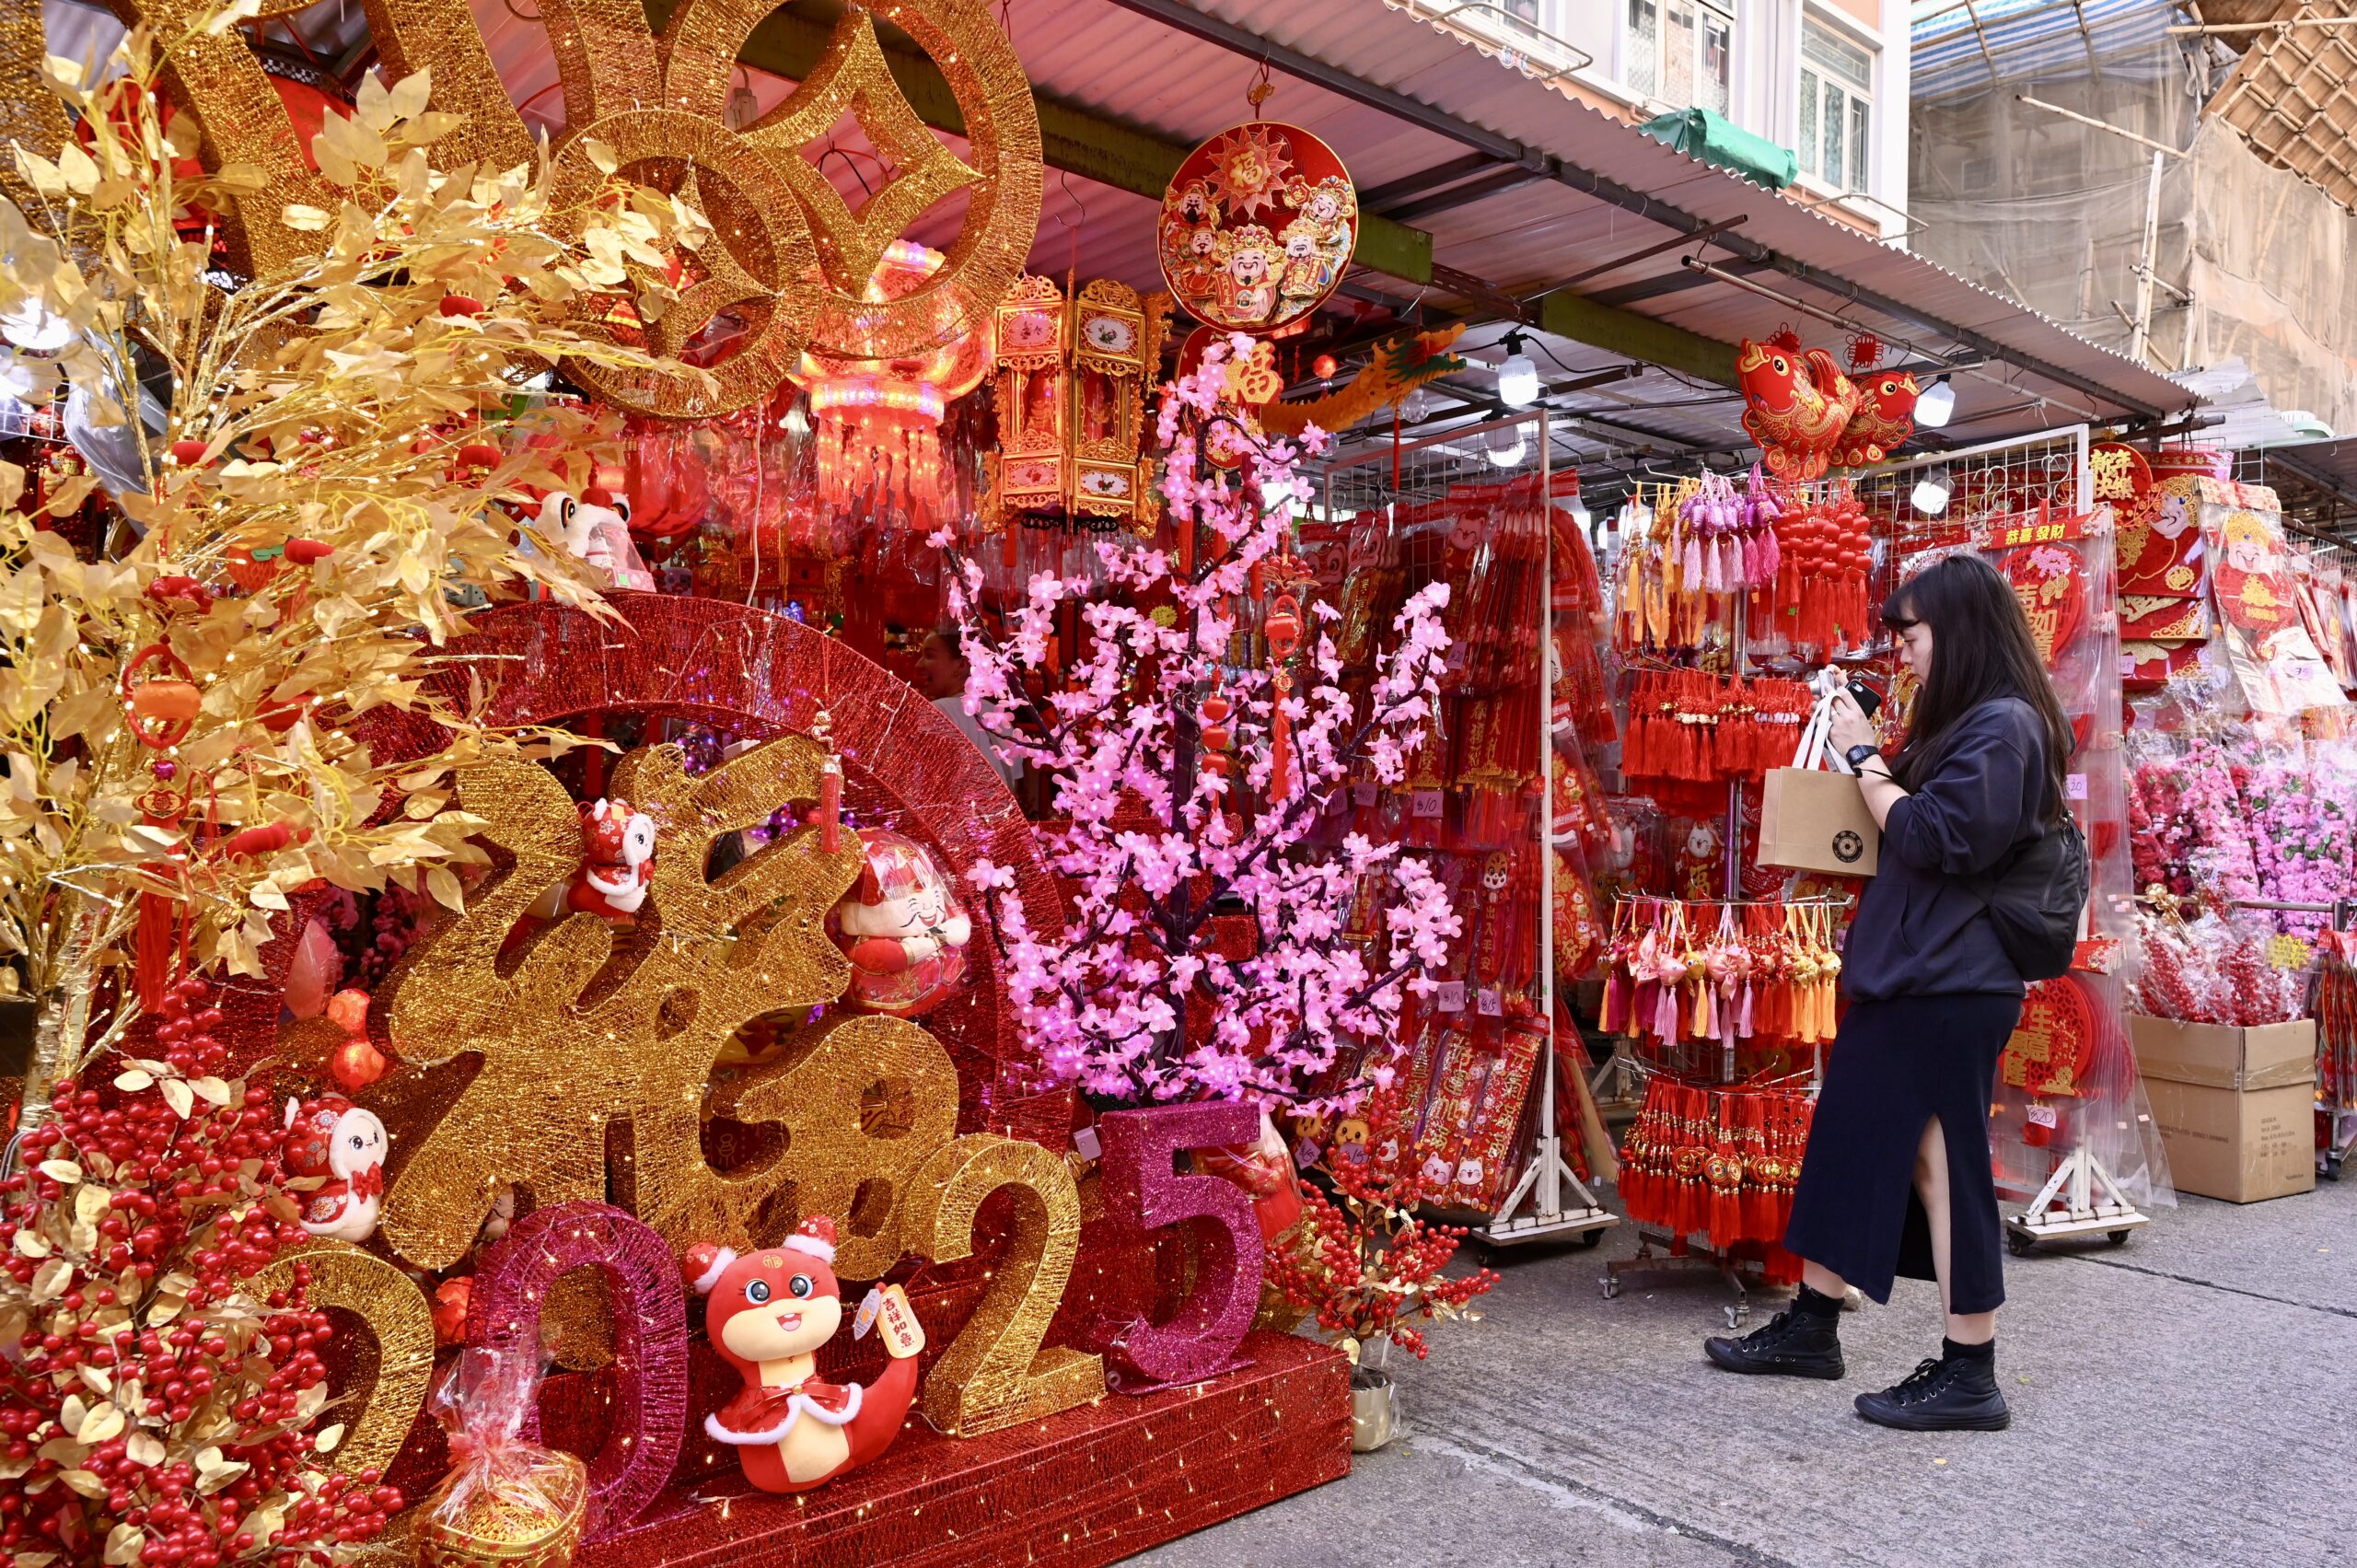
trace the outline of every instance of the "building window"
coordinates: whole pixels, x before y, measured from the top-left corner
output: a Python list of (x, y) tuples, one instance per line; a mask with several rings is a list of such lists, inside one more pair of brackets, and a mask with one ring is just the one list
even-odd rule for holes
[[(1449, 24), (1505, 48), (1509, 64), (1547, 74), (1582, 68), (1592, 63), (1591, 55), (1562, 40), (1563, 0), (1474, 0), (1459, 6), (1453, 0), (1421, 0), (1423, 14), (1445, 17)], [(1418, 5), (1411, 4), (1411, 12), (1418, 12)]]
[(1802, 172), (1851, 193), (1869, 192), (1869, 158), (1872, 138), (1872, 90), (1874, 60), (1871, 53), (1812, 19), (1805, 19), (1799, 99), (1798, 157)]
[(1672, 108), (1702, 107), (1724, 115), (1732, 112), (1732, 67), (1734, 20), (1731, 6), (1713, 0), (1626, 0), (1625, 84), (1633, 95), (1662, 101)]

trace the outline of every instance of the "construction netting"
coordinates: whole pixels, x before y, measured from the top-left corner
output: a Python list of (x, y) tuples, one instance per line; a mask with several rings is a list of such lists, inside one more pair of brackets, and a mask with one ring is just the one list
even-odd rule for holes
[(2081, 6), (1928, 0), (1917, 7), (1910, 211), (1915, 249), (1978, 283), (2011, 296), (2087, 338), (2172, 373), (2243, 358), (2277, 410), (2306, 410), (2338, 432), (2357, 431), (2357, 216), (2316, 186), (2261, 160), (2235, 133), (2202, 111), (2232, 73), (2237, 56), (2214, 36), (2172, 35), (2165, 29), (2192, 21), (2189, 8), (2165, 0), (2088, 0)]

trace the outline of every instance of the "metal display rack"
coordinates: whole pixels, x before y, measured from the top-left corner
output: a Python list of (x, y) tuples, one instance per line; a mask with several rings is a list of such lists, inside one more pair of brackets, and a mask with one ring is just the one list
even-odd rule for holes
[[(2357, 1148), (2357, 1109), (2326, 1105), (2319, 1101), (2318, 1113), (2328, 1118), (2323, 1141), (2316, 1151), (2318, 1176), (2339, 1181), (2351, 1153)], [(2252, 900), (2227, 900), (2230, 908), (2258, 911), (2324, 914), (2334, 931), (2347, 931), (2357, 919), (2357, 900), (2342, 899), (2328, 902)], [(2317, 1049), (2325, 1049), (2320, 1034)]]
[[(1592, 1246), (1620, 1219), (1603, 1207), (1564, 1157), (1555, 1106), (1556, 983), (1553, 970), (1554, 865), (1549, 809), (1542, 805), (1535, 830), (1541, 835), (1538, 945), (1536, 970), (1547, 1037), (1531, 1086), (1537, 1098), (1534, 1136), (1519, 1175), (1487, 1222), (1469, 1230), (1470, 1238), (1492, 1247), (1573, 1238)], [(1535, 479), (1541, 505), (1551, 505), (1551, 435), (1550, 415), (1539, 408), (1528, 413), (1454, 430), (1446, 436), (1384, 447), (1330, 464), (1324, 472), (1322, 499), (1328, 518), (1393, 501), (1439, 499), (1453, 483)], [(1546, 655), (1552, 613), (1552, 543), (1540, 551), (1542, 625), (1536, 651), (1540, 701), (1536, 704), (1543, 803), (1553, 799), (1554, 764), (1550, 722), (1554, 671)], [(1512, 463), (1497, 462), (1497, 452), (1519, 449)]]
[[(1975, 494), (2001, 511), (2028, 511), (2043, 505), (2061, 513), (2084, 513), (2094, 506), (2093, 472), (2089, 459), (2092, 433), (2086, 425), (2074, 425), (2024, 437), (1925, 454), (1883, 465), (1859, 480), (1860, 496), (1875, 495), (1895, 506), (1898, 491), (1925, 470), (1939, 470), (1956, 494)], [(2089, 1142), (2084, 1120), (2078, 1120), (2061, 1161), (2027, 1202), (2004, 1214), (2008, 1246), (2015, 1255), (2025, 1255), (2038, 1243), (2100, 1234), (2118, 1245), (2151, 1219), (2129, 1200)]]

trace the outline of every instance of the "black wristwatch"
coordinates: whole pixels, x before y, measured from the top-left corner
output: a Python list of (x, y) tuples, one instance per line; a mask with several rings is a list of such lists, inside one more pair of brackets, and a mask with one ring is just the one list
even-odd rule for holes
[(1880, 749), (1873, 744), (1861, 744), (1850, 748), (1845, 754), (1846, 761), (1853, 771), (1862, 771), (1865, 761), (1880, 756)]

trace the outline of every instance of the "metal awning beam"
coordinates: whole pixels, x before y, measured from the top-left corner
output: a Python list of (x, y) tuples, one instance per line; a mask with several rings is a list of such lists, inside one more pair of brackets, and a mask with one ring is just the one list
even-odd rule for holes
[(1382, 215), (1397, 222), (1408, 223), (1442, 212), (1455, 209), (1542, 180), (1546, 177), (1515, 166), (1504, 167), (1480, 177), (1419, 198), (1405, 201), (1384, 209)]
[[(1505, 162), (1512, 163), (1685, 236), (1696, 236), (1713, 225), (1690, 212), (1442, 110), (1193, 8), (1186, 0), (1109, 0), (1112, 4), (1318, 86), (1338, 95)], [(2105, 387), (2102, 383), (2006, 345), (1961, 324), (1951, 322), (1740, 235), (1722, 235), (1717, 241), (1738, 259), (1763, 261), (1779, 272), (1856, 305), (1918, 326), (2025, 371), (2147, 417), (2161, 417), (2168, 411)]]
[(1361, 189), (1358, 193), (1362, 210), (1383, 211), (1390, 204), (1495, 168), (1498, 161), (1481, 153), (1469, 153), (1383, 184)]

